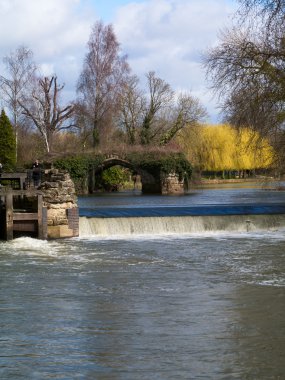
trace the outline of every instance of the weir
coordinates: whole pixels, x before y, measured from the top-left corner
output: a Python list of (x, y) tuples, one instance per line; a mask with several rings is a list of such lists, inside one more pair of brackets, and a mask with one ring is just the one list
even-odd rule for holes
[[(272, 203), (211, 205), (207, 204), (191, 206), (115, 207), (78, 208), (74, 184), (67, 172), (54, 169), (47, 169), (42, 172), (42, 183), (38, 188), (34, 188), (21, 180), (22, 177), (17, 174), (9, 174), (9, 178), (2, 179), (4, 185), (0, 190), (0, 239), (9, 240), (19, 236), (30, 236), (45, 239), (69, 238), (73, 237), (136, 235), (183, 234), (222, 231), (241, 231), (276, 230), (285, 228), (285, 203)], [(19, 189), (13, 189), (14, 182)]]
[(275, 230), (279, 228), (285, 227), (285, 215), (264, 215), (262, 216), (253, 215), (249, 216), (216, 216), (172, 217), (120, 218), (91, 218), (81, 217), (79, 223), (80, 237), (102, 236), (137, 235), (154, 235), (183, 234), (224, 231), (231, 232), (235, 231), (240, 232), (251, 232), (261, 230)]
[(79, 233), (81, 237), (95, 236), (146, 235), (154, 235), (181, 234), (212, 232), (224, 231), (231, 232), (235, 231), (240, 232), (247, 232), (263, 230), (274, 230), (285, 227), (285, 205), (271, 204), (259, 204), (257, 205), (223, 205), (186, 207), (124, 208), (100, 208), (95, 210), (85, 209), (80, 210)]

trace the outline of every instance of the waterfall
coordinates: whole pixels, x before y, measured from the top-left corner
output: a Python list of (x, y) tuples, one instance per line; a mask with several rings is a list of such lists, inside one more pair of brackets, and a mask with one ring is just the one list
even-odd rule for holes
[(112, 217), (108, 218), (100, 217), (80, 217), (79, 225), (80, 237), (104, 236), (137, 235), (165, 235), (174, 234), (181, 235), (186, 234), (224, 231), (233, 232), (252, 232), (262, 230), (274, 230), (285, 227), (285, 214), (278, 215), (235, 215), (195, 216), (174, 216), (140, 217)]

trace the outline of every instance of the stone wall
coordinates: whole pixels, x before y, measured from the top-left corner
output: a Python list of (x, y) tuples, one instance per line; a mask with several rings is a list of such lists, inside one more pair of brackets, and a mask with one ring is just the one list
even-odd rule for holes
[(178, 175), (175, 173), (171, 173), (166, 176), (164, 176), (161, 180), (161, 194), (166, 195), (171, 194), (175, 195), (175, 194), (179, 195), (184, 194), (184, 179), (180, 180)]
[(78, 236), (79, 232), (79, 218), (78, 213), (77, 198), (73, 181), (72, 181), (68, 172), (56, 169), (49, 169), (51, 170), (46, 170), (42, 178), (42, 182), (39, 189), (43, 194), (43, 205), (46, 209), (47, 237), (50, 238), (61, 238)]

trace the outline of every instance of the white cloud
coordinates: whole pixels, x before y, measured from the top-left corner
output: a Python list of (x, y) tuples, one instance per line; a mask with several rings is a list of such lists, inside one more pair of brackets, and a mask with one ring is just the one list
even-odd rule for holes
[(75, 98), (75, 85), (81, 69), (88, 39), (94, 22), (100, 19), (101, 15), (96, 13), (96, 6), (100, 6), (105, 15), (117, 9), (116, 17), (113, 21), (116, 34), (124, 52), (129, 55), (129, 61), (133, 71), (141, 77), (150, 70), (155, 70), (157, 74), (167, 81), (177, 90), (185, 91), (189, 90), (203, 101), (213, 113), (214, 103), (210, 101), (211, 95), (207, 89), (200, 60), (201, 53), (206, 47), (215, 43), (218, 30), (223, 26), (231, 9), (230, 0), (117, 0), (100, 2), (100, 0), (0, 0), (0, 12), (1, 16), (0, 33), (0, 72), (1, 70), (1, 58), (21, 45), (31, 48), (34, 54), (35, 61), (39, 64), (43, 73), (48, 74), (57, 73), (60, 83), (66, 83), (65, 92), (68, 99)]
[(167, 81), (177, 90), (190, 91), (207, 105), (211, 114), (218, 113), (214, 109), (214, 103), (205, 81), (205, 74), (201, 64), (201, 54), (208, 47), (213, 45), (217, 39), (217, 33), (225, 24), (233, 8), (227, 0), (148, 0), (140, 3), (133, 2), (121, 8), (116, 15), (115, 24), (115, 29), (123, 48), (129, 55), (129, 61), (134, 72), (141, 76), (150, 70), (155, 70), (157, 74)]
[(1, 44), (5, 46), (31, 45), (38, 50), (39, 53), (45, 55), (53, 54), (61, 49), (68, 47), (72, 44), (72, 39), (68, 37), (70, 32), (72, 37), (75, 31), (79, 32), (76, 38), (77, 42), (83, 38), (86, 38), (86, 32), (88, 28), (88, 23), (86, 23), (86, 15), (82, 9), (79, 13), (78, 11), (80, 0), (13, 0), (0, 0), (1, 22), (0, 32)]
[(39, 64), (41, 69), (44, 74), (51, 74), (55, 73), (58, 75), (60, 82), (65, 82), (69, 89), (74, 86), (82, 65), (82, 62), (91, 28), (96, 19), (95, 11), (88, 0), (0, 0), (0, 12), (1, 16), (0, 35), (0, 53), (2, 58), (21, 45), (28, 46), (34, 53), (34, 59)]

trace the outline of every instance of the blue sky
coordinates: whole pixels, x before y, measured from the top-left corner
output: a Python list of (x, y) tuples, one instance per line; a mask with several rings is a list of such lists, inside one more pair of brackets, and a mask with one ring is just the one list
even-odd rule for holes
[[(108, 23), (112, 22), (114, 18), (117, 11), (123, 6), (128, 4), (132, 2), (133, 1), (127, 0), (90, 0), (93, 5), (93, 6), (96, 11), (104, 21)], [(135, 2), (139, 3), (144, 1), (143, 0), (138, 0)]]
[[(216, 104), (205, 80), (205, 74), (201, 64), (201, 54), (207, 48), (217, 43), (217, 35), (220, 29), (229, 23), (236, 4), (234, 0), (0, 0), (0, 13), (1, 17), (0, 32), (0, 59), (21, 45), (29, 47), (34, 53), (35, 60), (40, 66), (43, 74), (56, 74), (60, 82), (65, 84), (65, 99), (73, 99), (75, 95), (75, 85), (81, 69), (91, 28), (96, 21), (101, 19), (106, 23), (112, 23), (123, 53), (128, 55), (129, 62), (133, 72), (139, 76), (143, 82), (146, 73), (152, 70), (169, 83), (177, 93), (189, 91), (200, 99), (207, 108), (210, 115), (209, 121), (215, 122), (219, 119)], [(0, 63), (1, 74), (5, 74), (3, 68)]]

